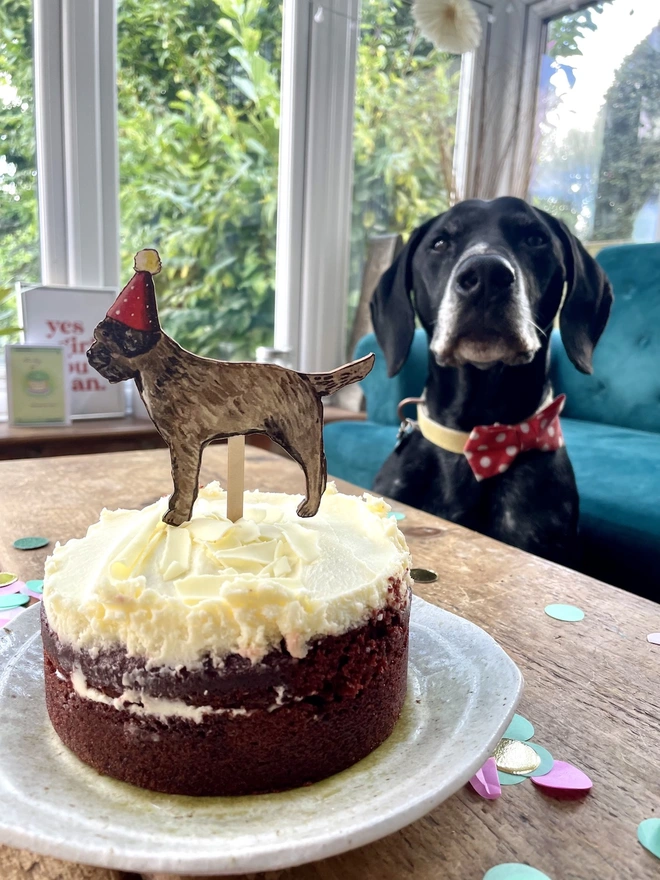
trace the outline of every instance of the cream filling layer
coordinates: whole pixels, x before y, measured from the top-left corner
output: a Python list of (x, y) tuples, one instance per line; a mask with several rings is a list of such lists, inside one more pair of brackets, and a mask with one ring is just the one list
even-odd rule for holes
[[(216, 709), (209, 706), (196, 707), (179, 700), (153, 697), (134, 689), (127, 689), (118, 698), (113, 698), (94, 688), (88, 686), (86, 679), (80, 668), (76, 667), (72, 672), (70, 681), (75, 692), (81, 698), (108, 705), (118, 710), (124, 710), (139, 716), (153, 716), (166, 722), (169, 718), (180, 718), (192, 720), (196, 723), (201, 723), (206, 715), (227, 715), (231, 716), (248, 715), (253, 712), (242, 707), (229, 709), (224, 708)], [(275, 703), (268, 711), (280, 708)]]
[(198, 668), (207, 656), (218, 666), (226, 655), (234, 652), (257, 662), (284, 641), (293, 657), (304, 658), (311, 638), (342, 633), (367, 621), (372, 612), (393, 601), (391, 583), (400, 581), (404, 597), (409, 581), (410, 553), (386, 502), (367, 494), (361, 497), (341, 495), (330, 483), (315, 518), (301, 519), (295, 513), (301, 496), (253, 492), (245, 493), (245, 516), (235, 524), (226, 518), (226, 493), (215, 482), (201, 490), (190, 522), (176, 529), (161, 522), (168, 505), (166, 497), (142, 510), (103, 511), (99, 522), (90, 527), (85, 538), (58, 545), (46, 564), (43, 602), (50, 625), (62, 643), (94, 653), (120, 646), (129, 656), (148, 657), (147, 668), (159, 666)]

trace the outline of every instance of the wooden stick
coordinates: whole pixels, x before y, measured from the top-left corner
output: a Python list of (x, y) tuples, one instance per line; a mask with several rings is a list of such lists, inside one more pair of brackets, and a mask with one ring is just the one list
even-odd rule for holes
[(243, 517), (244, 479), (245, 435), (237, 435), (228, 438), (228, 467), (227, 490), (227, 517), (234, 522)]

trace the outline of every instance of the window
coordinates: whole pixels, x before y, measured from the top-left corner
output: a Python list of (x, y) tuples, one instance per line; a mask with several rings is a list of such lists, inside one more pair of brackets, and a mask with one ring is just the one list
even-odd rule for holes
[[(21, 194), (24, 224), (10, 227), (17, 249), (6, 249), (0, 262), (0, 286), (14, 280), (85, 287), (111, 287), (125, 281), (136, 249), (157, 246), (165, 264), (158, 286), (163, 326), (183, 345), (203, 355), (225, 358), (253, 358), (259, 345), (289, 350), (291, 365), (310, 370), (330, 369), (344, 358), (350, 217), (352, 148), (359, 0), (164, 0), (72, 3), (64, 0), (8, 0), (2, 6), (4, 79), (21, 84), (22, 132), (32, 148), (28, 163), (0, 167), (3, 185), (33, 184)], [(450, 188), (458, 62), (434, 52), (415, 32), (408, 3), (379, 0), (364, 7), (357, 102), (352, 285), (357, 290), (366, 240), (381, 230), (405, 231), (427, 213), (444, 208)], [(35, 167), (32, 109), (30, 16), (34, 14), (39, 161)], [(41, 268), (39, 264), (34, 168), (39, 167)], [(396, 127), (414, 123), (418, 133), (412, 146)], [(369, 146), (370, 129), (382, 124), (384, 132)], [(12, 253), (26, 265), (6, 268)], [(0, 235), (7, 228), (5, 200)], [(11, 71), (17, 58), (23, 79)], [(384, 87), (380, 108), (376, 95)]]
[(33, 86), (32, 49), (32, 0), (5, 0), (0, 9), (0, 343), (17, 340), (16, 328), (17, 324), (15, 293), (15, 283), (32, 284), (40, 280)]
[(548, 26), (547, 43), (541, 66), (537, 154), (531, 188), (533, 203), (563, 219), (581, 239), (597, 242), (660, 241), (660, 63), (660, 14), (655, 3), (644, 4), (631, 0), (613, 0), (551, 21)]
[[(17, 272), (0, 261), (0, 285), (7, 278), (84, 287), (113, 287), (126, 279), (132, 255), (140, 246), (157, 246), (165, 264), (158, 286), (163, 324), (186, 347), (214, 357), (251, 358), (260, 344), (290, 351), (292, 365), (309, 370), (332, 369), (346, 354), (347, 293), (355, 306), (368, 240), (382, 232), (407, 232), (422, 219), (445, 208), (454, 190), (453, 155), (461, 196), (490, 196), (479, 183), (482, 177), (511, 191), (519, 156), (528, 157), (533, 114), (520, 144), (511, 149), (514, 127), (498, 113), (490, 126), (488, 109), (533, 104), (543, 21), (528, 4), (474, 2), (485, 34), (478, 50), (461, 61), (433, 50), (415, 31), (409, 0), (362, 0), (342, 0), (124, 0), (84, 0), (6, 0), (2, 7), (3, 40), (15, 30), (23, 41), (20, 57), (26, 103), (31, 113), (31, 50), (29, 22), (34, 7), (41, 268), (38, 264), (33, 161), (11, 173), (31, 175), (32, 227), (21, 227), (29, 243), (15, 252), (28, 264)], [(2, 76), (14, 76), (5, 58)], [(4, 201), (0, 236), (6, 227)]]
[(454, 190), (453, 158), (461, 58), (438, 52), (420, 34), (413, 21), (410, 3), (399, 0), (367, 0), (363, 3), (357, 66), (353, 149), (354, 155), (350, 280), (348, 325), (349, 333), (359, 299), (362, 274), (369, 238), (386, 233), (407, 233), (426, 219), (448, 208)]
[(183, 347), (209, 357), (253, 359), (258, 345), (272, 346), (273, 328), (282, 20), (280, 5), (276, 0), (121, 0), (118, 10), (118, 81), (121, 241), (121, 265), (124, 278), (136, 250), (145, 246), (158, 247), (165, 268), (157, 283), (163, 325)]

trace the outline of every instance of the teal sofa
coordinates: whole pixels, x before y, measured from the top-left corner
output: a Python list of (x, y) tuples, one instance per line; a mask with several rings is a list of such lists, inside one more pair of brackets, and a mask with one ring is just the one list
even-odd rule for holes
[[(551, 372), (556, 393), (563, 392), (568, 396), (562, 424), (580, 495), (580, 528), (583, 551), (582, 571), (652, 599), (660, 601), (660, 244), (614, 246), (602, 250), (596, 258), (611, 279), (616, 299), (607, 328), (595, 352), (593, 376), (580, 375), (569, 361), (557, 332), (552, 339)], [(372, 373), (363, 381), (367, 418), (364, 422), (336, 422), (325, 427), (325, 439), (329, 473), (368, 488), (394, 446), (398, 427), (397, 403), (406, 396), (420, 396), (426, 380), (429, 341), (421, 328), (415, 334), (408, 360), (398, 376), (388, 380), (384, 358), (372, 333), (362, 338), (356, 348), (356, 357), (375, 350), (376, 362)]]

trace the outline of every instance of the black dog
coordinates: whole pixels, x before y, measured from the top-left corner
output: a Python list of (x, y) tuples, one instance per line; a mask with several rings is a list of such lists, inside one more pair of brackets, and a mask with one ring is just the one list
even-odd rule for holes
[[(548, 377), (550, 332), (559, 309), (562, 340), (572, 362), (580, 372), (592, 373), (592, 352), (605, 327), (614, 297), (605, 274), (562, 222), (516, 198), (505, 197), (490, 201), (468, 200), (415, 229), (392, 267), (382, 276), (371, 303), (374, 328), (391, 376), (401, 370), (411, 345), (416, 313), (430, 340), (429, 373), (425, 396), (429, 416), (441, 425), (469, 433), (477, 425), (518, 424), (532, 416), (552, 393)], [(465, 456), (439, 448), (414, 429), (405, 434), (376, 477), (373, 490), (568, 566), (575, 562), (577, 546), (578, 498), (573, 471), (565, 447), (549, 452), (537, 450), (521, 453), (505, 473), (477, 482)]]

